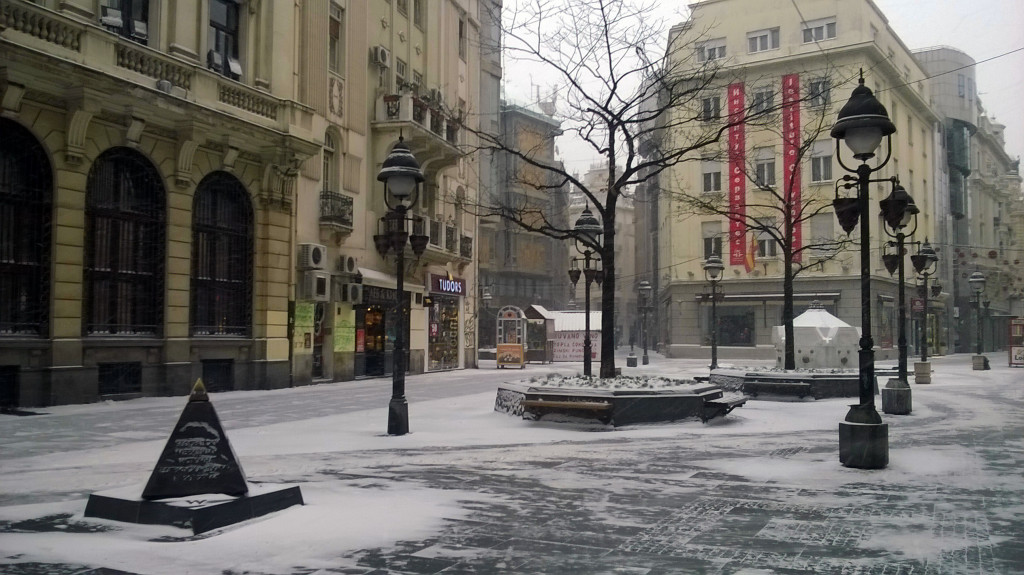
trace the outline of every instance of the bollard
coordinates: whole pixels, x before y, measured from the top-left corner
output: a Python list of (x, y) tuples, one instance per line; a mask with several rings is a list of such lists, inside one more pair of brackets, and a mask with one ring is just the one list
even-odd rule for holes
[(929, 362), (915, 362), (914, 366), (915, 384), (931, 384), (931, 366)]
[(904, 381), (897, 378), (890, 378), (886, 386), (882, 390), (882, 407), (884, 413), (898, 415), (906, 415), (912, 412), (911, 390), (908, 384)]

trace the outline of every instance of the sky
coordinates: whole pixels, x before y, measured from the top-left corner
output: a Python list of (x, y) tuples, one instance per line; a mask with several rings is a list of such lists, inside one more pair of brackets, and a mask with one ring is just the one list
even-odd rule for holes
[[(990, 117), (1005, 125), (1006, 150), (1012, 159), (1024, 156), (1024, 111), (1018, 102), (1024, 89), (1024, 0), (873, 0), (888, 19), (891, 27), (910, 50), (943, 45), (956, 48), (966, 53), (979, 63), (976, 75), (978, 92)], [(548, 83), (536, 66), (519, 66), (513, 61), (505, 60), (506, 97), (520, 103), (535, 100), (535, 84), (546, 94)], [(598, 159), (579, 146), (563, 141), (559, 147), (563, 160), (572, 168), (581, 172)], [(660, 10), (668, 26), (683, 19), (687, 2), (662, 0)], [(792, 0), (798, 7), (803, 0)], [(506, 6), (516, 4), (506, 1)]]

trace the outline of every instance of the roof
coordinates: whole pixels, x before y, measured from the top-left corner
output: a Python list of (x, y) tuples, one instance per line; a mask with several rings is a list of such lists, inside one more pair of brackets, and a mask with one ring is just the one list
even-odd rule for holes
[(793, 319), (793, 327), (812, 327), (816, 328), (823, 327), (833, 328), (848, 327), (852, 326), (823, 309), (809, 309)]
[[(559, 311), (557, 312), (548, 312), (553, 315), (555, 331), (585, 331), (586, 313), (583, 311)], [(600, 332), (602, 311), (590, 311), (590, 327), (592, 332)]]
[(524, 313), (528, 319), (541, 319), (550, 320), (555, 318), (554, 314), (542, 306), (534, 304), (527, 308)]

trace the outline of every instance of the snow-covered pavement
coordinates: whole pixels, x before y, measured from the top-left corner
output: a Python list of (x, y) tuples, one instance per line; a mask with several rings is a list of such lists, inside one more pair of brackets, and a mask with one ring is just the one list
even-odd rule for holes
[[(82, 517), (89, 493), (146, 482), (185, 398), (148, 398), (125, 402), (43, 408), (35, 416), (0, 416), (0, 573), (277, 574), (382, 573), (832, 573), (855, 574), (1024, 573), (1024, 369), (1009, 369), (1003, 354), (991, 354), (993, 371), (972, 372), (969, 354), (934, 359), (933, 385), (913, 387), (913, 414), (883, 417), (890, 427), (890, 466), (876, 471), (846, 469), (838, 464), (838, 426), (851, 399), (793, 402), (752, 401), (720, 420), (617, 428), (526, 422), (493, 411), (495, 387), (505, 381), (579, 371), (579, 365), (530, 365), (525, 371), (482, 369), (409, 377), (410, 435), (385, 436), (390, 380), (380, 379), (280, 390), (212, 394), (211, 398), (250, 482), (300, 484), (306, 505), (201, 536), (177, 528), (124, 524)], [(706, 372), (702, 362), (652, 357), (652, 363), (635, 370), (684, 378)]]

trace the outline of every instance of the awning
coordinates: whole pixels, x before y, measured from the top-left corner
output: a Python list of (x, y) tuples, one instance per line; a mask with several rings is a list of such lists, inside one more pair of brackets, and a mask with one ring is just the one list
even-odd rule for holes
[[(781, 301), (784, 297), (784, 293), (747, 293), (733, 294), (727, 293), (720, 297), (725, 300), (740, 301)], [(793, 293), (794, 300), (812, 300), (816, 299), (826, 301), (833, 301), (840, 298), (842, 292), (816, 292), (812, 293)], [(705, 298), (704, 294), (698, 293), (694, 297), (695, 300), (701, 300)]]
[[(362, 284), (392, 289), (396, 289), (397, 285), (397, 277), (394, 275), (364, 267), (358, 267), (357, 270), (362, 279)], [(411, 283), (408, 278), (404, 278), (404, 290), (410, 292), (425, 292), (424, 287), (418, 283)]]

